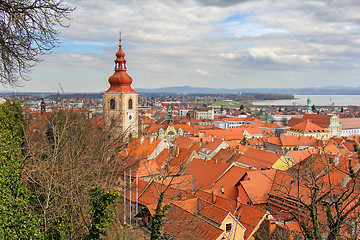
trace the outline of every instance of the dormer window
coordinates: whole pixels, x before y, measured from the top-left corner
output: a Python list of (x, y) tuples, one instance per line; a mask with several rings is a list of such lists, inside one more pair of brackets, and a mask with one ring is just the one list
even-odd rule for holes
[(232, 223), (226, 223), (225, 226), (225, 231), (228, 233), (232, 232)]
[(111, 99), (110, 102), (110, 109), (114, 110), (115, 108), (115, 99)]

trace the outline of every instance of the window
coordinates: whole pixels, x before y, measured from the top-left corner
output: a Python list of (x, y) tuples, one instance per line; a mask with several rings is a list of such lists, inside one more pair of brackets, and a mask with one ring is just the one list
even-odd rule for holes
[(226, 232), (231, 232), (232, 230), (232, 223), (227, 223), (226, 222), (225, 227)]
[(132, 109), (133, 108), (133, 104), (132, 99), (129, 99), (128, 104), (128, 109)]
[(115, 109), (115, 99), (111, 99), (110, 102), (110, 109)]

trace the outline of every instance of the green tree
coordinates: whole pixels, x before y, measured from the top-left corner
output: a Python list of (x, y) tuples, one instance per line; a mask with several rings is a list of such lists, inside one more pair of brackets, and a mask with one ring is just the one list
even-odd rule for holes
[(22, 154), (22, 150), (24, 142), (24, 122), (20, 105), (16, 103), (5, 102), (7, 103), (0, 105), (0, 186), (0, 191), (1, 195), (0, 202), (0, 239), (36, 239), (41, 238), (40, 226), (38, 220), (31, 211), (30, 198), (29, 192), (22, 182), (21, 178), (23, 167), (24, 158)]
[(157, 204), (157, 208), (156, 209), (155, 214), (150, 223), (149, 230), (150, 228), (151, 234), (151, 240), (154, 240), (161, 239), (162, 234), (161, 233), (161, 229), (163, 228), (164, 222), (164, 218), (166, 215), (167, 210), (169, 209), (169, 205), (167, 204), (164, 206), (163, 206), (165, 191), (162, 191), (160, 194)]
[(312, 105), (311, 109), (313, 110), (311, 111), (316, 111), (316, 109), (315, 105)]
[(115, 203), (115, 200), (119, 197), (119, 193), (113, 190), (105, 191), (97, 187), (90, 189), (89, 194), (91, 198), (90, 200), (91, 208), (91, 224), (89, 228), (89, 234), (84, 239), (94, 240), (101, 239), (101, 235), (107, 235), (106, 227), (109, 227), (113, 219), (113, 212), (107, 207), (111, 204)]

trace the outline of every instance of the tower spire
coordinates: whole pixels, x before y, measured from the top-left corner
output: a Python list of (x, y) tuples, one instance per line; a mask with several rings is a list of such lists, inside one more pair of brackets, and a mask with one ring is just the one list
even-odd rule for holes
[(109, 78), (110, 88), (105, 92), (113, 92), (132, 93), (136, 93), (131, 87), (132, 79), (127, 73), (125, 54), (122, 49), (121, 36), (121, 32), (120, 30), (119, 37), (119, 48), (115, 55), (116, 55), (114, 71), (114, 74)]

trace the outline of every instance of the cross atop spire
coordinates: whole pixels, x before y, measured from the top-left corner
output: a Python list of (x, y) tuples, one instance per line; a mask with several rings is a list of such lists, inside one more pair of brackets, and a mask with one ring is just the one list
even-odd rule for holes
[(121, 39), (122, 41), (121, 33), (121, 29), (119, 29), (119, 37), (120, 47), (121, 45)]

